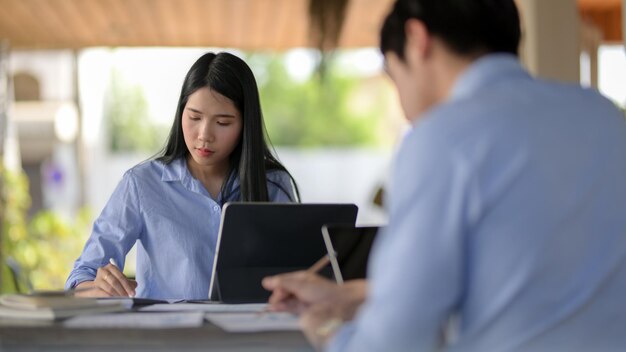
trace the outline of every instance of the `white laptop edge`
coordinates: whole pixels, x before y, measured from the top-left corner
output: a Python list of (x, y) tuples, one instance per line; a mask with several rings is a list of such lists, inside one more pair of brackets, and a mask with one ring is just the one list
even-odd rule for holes
[(343, 279), (338, 263), (336, 255), (336, 251), (335, 251), (331, 241), (330, 236), (327, 225), (323, 225), (321, 230), (328, 254), (327, 254), (329, 258), (331, 265), (337, 284), (343, 284)]
[(219, 252), (220, 244), (222, 233), (222, 231), (224, 224), (226, 210), (230, 204), (226, 203), (222, 209), (221, 216), (220, 224), (218, 234), (218, 236), (215, 249), (214, 258), (210, 283), (208, 294), (208, 300), (216, 300), (218, 298), (212, 299), (211, 295), (213, 291), (213, 287), (215, 283), (216, 272), (216, 268)]

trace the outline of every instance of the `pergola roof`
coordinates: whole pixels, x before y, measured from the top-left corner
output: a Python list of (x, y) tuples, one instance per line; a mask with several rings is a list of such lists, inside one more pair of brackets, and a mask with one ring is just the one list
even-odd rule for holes
[(621, 41), (623, 37), (622, 28), (622, 0), (578, 0), (579, 11), (583, 19), (590, 21), (600, 29), (603, 35), (603, 40), (608, 41)]
[[(0, 39), (8, 39), (11, 48), (79, 48), (95, 46), (195, 46), (230, 47), (252, 50), (260, 49), (281, 50), (296, 47), (313, 47), (309, 39), (308, 0), (0, 0)], [(377, 45), (380, 25), (393, 0), (350, 0), (347, 5), (345, 22), (339, 42), (341, 47), (360, 47)]]
[[(79, 48), (97, 46), (193, 46), (234, 47), (249, 50), (283, 50), (295, 47), (309, 47), (314, 46), (310, 39), (308, 10), (309, 0), (0, 0), (0, 39), (8, 39), (10, 47), (14, 49), (43, 48)], [(394, 0), (348, 0), (344, 25), (339, 41), (339, 47), (377, 46), (378, 34), (382, 19)], [(621, 22), (621, 12), (622, 0), (577, 0), (581, 16), (590, 20), (602, 30), (605, 40), (620, 41), (622, 37)]]

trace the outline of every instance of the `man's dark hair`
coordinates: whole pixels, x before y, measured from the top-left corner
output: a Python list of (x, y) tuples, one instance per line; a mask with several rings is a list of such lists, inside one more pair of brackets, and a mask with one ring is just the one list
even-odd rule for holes
[(432, 35), (441, 39), (454, 52), (460, 55), (470, 55), (483, 53), (508, 53), (517, 55), (521, 35), (519, 15), (514, 0), (397, 0), (392, 10), (386, 18), (381, 30), (380, 47), (382, 53), (393, 52), (403, 60), (406, 37), (405, 28), (406, 21), (412, 18), (421, 20)]

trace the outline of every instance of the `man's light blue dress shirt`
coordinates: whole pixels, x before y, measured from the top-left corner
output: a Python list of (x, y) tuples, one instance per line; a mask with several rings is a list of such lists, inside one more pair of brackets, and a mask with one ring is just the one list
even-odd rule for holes
[[(593, 90), (533, 79), (519, 64), (516, 58), (506, 55), (489, 55), (477, 61), (458, 79), (448, 100), (419, 118), (404, 140), (397, 155), (388, 198), (390, 217), (386, 231), (377, 240), (370, 263), (368, 299), (353, 322), (343, 325), (329, 345), (331, 351), (431, 351), (443, 346), (443, 350), (484, 352), (499, 351), (626, 351), (626, 122), (614, 105)], [(454, 315), (457, 321), (456, 337), (442, 345), (442, 329)]]
[[(208, 292), (221, 216), (221, 205), (229, 200), (238, 200), (240, 196), (238, 180), (234, 182), (233, 191), (227, 199), (221, 199), (225, 195), (220, 194), (217, 200), (212, 199), (203, 184), (191, 175), (184, 159), (178, 159), (167, 165), (161, 162), (153, 160), (142, 163), (127, 171), (93, 226), (93, 231), (66, 282), (66, 288), (70, 288), (81, 282), (94, 279), (98, 268), (109, 263), (109, 259), (113, 258), (119, 266), (123, 269), (126, 255), (133, 245), (137, 242), (137, 267), (136, 278), (138, 285), (135, 296), (159, 299), (208, 299)], [(271, 202), (291, 202), (294, 198), (291, 180), (287, 173), (280, 171), (268, 171), (267, 176), (268, 195)]]

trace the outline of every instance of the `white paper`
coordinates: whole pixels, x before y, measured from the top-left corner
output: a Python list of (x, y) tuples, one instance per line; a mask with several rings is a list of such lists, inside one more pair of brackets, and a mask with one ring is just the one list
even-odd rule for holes
[(156, 304), (140, 308), (139, 310), (143, 312), (161, 312), (184, 311), (213, 312), (225, 312), (223, 313), (232, 312), (262, 312), (268, 307), (267, 303), (236, 304), (209, 303), (176, 303), (172, 304)]
[(68, 319), (63, 322), (65, 327), (74, 328), (141, 328), (150, 329), (173, 328), (182, 328), (199, 327), (203, 325), (204, 319), (204, 312), (154, 313), (130, 312), (132, 313), (105, 314), (80, 316)]
[(295, 314), (287, 313), (264, 312), (250, 313), (241, 313), (233, 312), (231, 313), (207, 313), (206, 318), (212, 323), (218, 326), (228, 332), (250, 332), (273, 331), (295, 331), (300, 330), (298, 323), (298, 318)]

